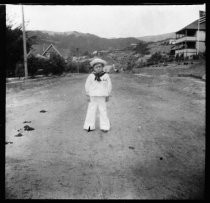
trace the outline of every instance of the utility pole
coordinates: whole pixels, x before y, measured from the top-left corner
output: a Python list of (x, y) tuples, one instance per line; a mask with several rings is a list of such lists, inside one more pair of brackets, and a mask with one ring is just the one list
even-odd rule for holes
[(199, 55), (199, 36), (200, 32), (199, 34), (200, 30), (200, 23), (199, 22), (200, 18), (200, 14), (199, 12), (198, 24), (197, 37), (197, 55)]
[(25, 30), (24, 15), (23, 4), (22, 6), (22, 21), (23, 35), (23, 44), (24, 58), (24, 65), (25, 75), (25, 79), (29, 78), (28, 77), (28, 73), (27, 62), (27, 58), (26, 43), (26, 39)]

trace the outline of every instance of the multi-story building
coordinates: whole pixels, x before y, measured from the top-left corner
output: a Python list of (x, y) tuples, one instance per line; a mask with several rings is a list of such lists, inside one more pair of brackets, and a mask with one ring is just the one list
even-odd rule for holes
[(197, 20), (193, 22), (180, 30), (176, 32), (176, 41), (175, 45), (173, 49), (175, 50), (175, 56), (179, 56), (181, 55), (185, 57), (188, 56), (196, 55), (199, 53), (204, 53), (206, 48), (205, 44), (206, 32), (206, 23), (204, 22), (199, 24), (199, 27), (198, 24), (198, 20)]

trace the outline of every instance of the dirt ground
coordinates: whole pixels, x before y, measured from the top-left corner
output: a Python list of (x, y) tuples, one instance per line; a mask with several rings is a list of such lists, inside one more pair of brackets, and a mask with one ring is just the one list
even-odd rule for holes
[[(205, 167), (205, 82), (200, 80), (191, 78), (171, 77), (165, 74), (153, 75), (145, 74), (139, 75), (121, 73), (117, 74), (110, 74), (113, 86), (112, 96), (108, 104), (108, 113), (112, 128), (108, 133), (101, 132), (97, 121), (96, 130), (88, 133), (82, 129), (88, 104), (86, 100), (84, 86), (87, 75), (85, 74), (68, 76), (57, 78), (8, 85), (6, 97), (6, 141), (11, 143), (5, 144), (6, 156), (5, 175), (6, 199), (13, 199), (199, 199), (204, 197)], [(24, 131), (25, 124), (34, 127), (32, 131)], [(15, 137), (20, 132), (23, 136)], [(43, 109), (46, 113), (40, 113)], [(30, 123), (22, 123), (27, 120)]]

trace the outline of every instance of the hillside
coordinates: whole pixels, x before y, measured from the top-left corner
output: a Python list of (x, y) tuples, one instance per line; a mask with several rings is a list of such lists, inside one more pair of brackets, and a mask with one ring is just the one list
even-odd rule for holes
[[(91, 53), (96, 50), (113, 50), (115, 49), (124, 50), (119, 52), (112, 51), (107, 54), (103, 54), (104, 59), (106, 59), (111, 64), (115, 63), (117, 67), (118, 66), (124, 66), (127, 62), (130, 57), (135, 54), (132, 50), (128, 48), (126, 52), (125, 48), (130, 46), (133, 43), (137, 43), (144, 40), (150, 40), (148, 39), (154, 40), (154, 42), (147, 41), (150, 54), (151, 55), (157, 52), (162, 52), (160, 53), (166, 54), (170, 53), (171, 48), (173, 45), (168, 44), (168, 39), (173, 36), (174, 33), (170, 33), (163, 35), (153, 36), (149, 36), (137, 39), (135, 38), (116, 38), (110, 39), (102, 38), (92, 34), (88, 33), (82, 33), (74, 31), (68, 32), (63, 32), (41, 31), (29, 31), (27, 35), (32, 36), (34, 35), (37, 36), (37, 44), (33, 45), (33, 54), (38, 54), (36, 53), (42, 54), (43, 52), (52, 42), (60, 52), (64, 58), (68, 58), (69, 56), (78, 55), (82, 55), (87, 51)], [(159, 39), (159, 41), (155, 41)]]
[(82, 33), (74, 31), (72, 32), (60, 32), (40, 31), (28, 31), (28, 35), (31, 36), (37, 36), (38, 40), (36, 45), (33, 46), (34, 49), (39, 52), (41, 51), (52, 43), (56, 46), (56, 47), (63, 55), (78, 54), (77, 52), (77, 48), (78, 48), (78, 52), (81, 54), (87, 51), (92, 52), (96, 50), (118, 49), (123, 49), (126, 47), (130, 46), (130, 44), (139, 42), (139, 40), (135, 38), (122, 38), (110, 39), (102, 38), (92, 34), (86, 33)]
[(167, 39), (164, 40), (155, 42), (153, 42), (149, 43), (148, 46), (149, 50), (151, 55), (157, 52), (159, 52), (165, 54), (169, 54), (171, 50), (171, 48), (175, 45), (169, 44)]
[(146, 36), (142, 37), (138, 37), (137, 39), (148, 42), (155, 42), (165, 40), (171, 38), (175, 38), (175, 32), (171, 32), (173, 33), (169, 33), (158, 35)]

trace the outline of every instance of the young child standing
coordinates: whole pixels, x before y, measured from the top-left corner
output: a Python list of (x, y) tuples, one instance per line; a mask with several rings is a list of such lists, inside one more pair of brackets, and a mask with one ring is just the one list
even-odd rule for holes
[(110, 130), (110, 123), (109, 119), (107, 115), (107, 109), (106, 104), (109, 100), (109, 98), (112, 88), (111, 80), (108, 74), (103, 71), (104, 66), (106, 65), (106, 61), (103, 60), (99, 58), (95, 58), (94, 60), (90, 62), (91, 67), (93, 67), (93, 71), (88, 77), (85, 84), (85, 89), (87, 97), (89, 102), (85, 121), (84, 126), (83, 128), (89, 132), (90, 131), (95, 129), (96, 112), (99, 108), (100, 128), (102, 131), (107, 132)]

